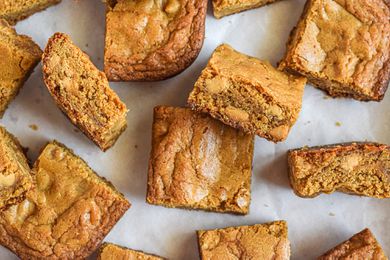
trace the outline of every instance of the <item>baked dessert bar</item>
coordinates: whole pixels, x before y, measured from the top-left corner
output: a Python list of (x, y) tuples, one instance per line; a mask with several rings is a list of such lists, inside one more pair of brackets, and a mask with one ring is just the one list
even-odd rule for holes
[(254, 226), (243, 226), (203, 231), (197, 231), (200, 255), (202, 260), (215, 259), (222, 259), (226, 260), (241, 259), (284, 260), (290, 259), (290, 244), (288, 238), (287, 223), (284, 221), (276, 221), (271, 223), (252, 225)]
[(18, 35), (14, 29), (4, 20), (0, 18), (0, 95), (0, 118), (2, 117), (9, 104), (15, 97), (25, 82), (41, 59), (42, 52), (39, 46), (33, 42), (32, 38), (22, 35)]
[(322, 256), (317, 259), (320, 260), (332, 260), (339, 259), (337, 260), (348, 259), (353, 259), (376, 260), (388, 260), (384, 252), (374, 236), (368, 228), (358, 233), (353, 236), (348, 240), (342, 243), (329, 251)]
[(303, 90), (307, 79), (290, 75), (277, 70), (268, 63), (242, 54), (232, 49), (229, 45), (223, 44), (215, 50), (207, 66), (202, 72), (189, 97), (188, 102), (192, 108), (200, 112), (207, 112), (212, 116), (233, 127), (239, 128), (248, 133), (256, 134), (269, 140), (276, 142), (286, 139), (290, 129), (297, 119), (301, 109)]
[(254, 141), (254, 137), (225, 125), (207, 115), (194, 112), (187, 108), (180, 108), (160, 106), (154, 109), (154, 118), (152, 134), (152, 149), (149, 165), (147, 199), (147, 203), (171, 207), (178, 207), (244, 214), (248, 213), (250, 201), (250, 183)]
[(122, 194), (115, 190), (112, 184), (94, 173), (84, 161), (63, 145), (54, 141), (45, 146), (34, 166), (32, 172), (36, 182), (36, 188), (29, 191), (26, 200), (0, 213), (0, 244), (8, 248), (22, 259), (83, 259), (92, 253), (115, 224), (131, 205)]
[(32, 179), (30, 173), (30, 168), (22, 147), (21, 146), (18, 140), (3, 127), (0, 127), (0, 210), (24, 200), (27, 191), (31, 189), (32, 185)]
[(389, 83), (390, 75), (390, 21), (390, 5), (384, 0), (308, 0), (305, 7), (304, 12), (297, 26), (292, 32), (288, 45), (288, 50), (280, 65), (288, 71), (301, 74), (307, 77), (311, 83), (324, 90), (330, 95), (334, 97), (346, 96), (365, 101), (378, 101), (382, 100)]
[(233, 14), (247, 10), (260, 7), (274, 2), (278, 0), (223, 0), (214, 0), (212, 1), (213, 7), (214, 16), (219, 19), (225, 16)]
[(98, 260), (115, 260), (120, 259), (127, 260), (125, 259), (144, 260), (163, 260), (165, 259), (154, 255), (147, 254), (140, 251), (138, 251), (123, 247), (110, 243), (103, 243), (103, 244), (100, 249), (98, 255)]
[(58, 4), (61, 0), (0, 0), (0, 18), (6, 19), (9, 23), (14, 24), (18, 21), (26, 18), (31, 15), (35, 13), (43, 10), (52, 5)]
[(390, 198), (390, 180), (389, 176), (390, 166), (390, 148), (386, 145), (374, 143), (345, 143), (326, 146), (296, 149), (288, 151), (288, 161), (290, 181), (295, 192), (298, 196), (305, 197), (314, 197), (322, 193), (331, 193), (337, 190), (348, 193), (379, 198)]
[(106, 29), (104, 64), (104, 71), (110, 81), (147, 81), (162, 80), (176, 75), (191, 65), (198, 55), (203, 44), (205, 28), (205, 19), (207, 7), (207, 0), (170, 0), (164, 1), (142, 0), (137, 1), (119, 0), (107, 0)]
[(127, 124), (126, 120), (127, 110), (126, 106), (109, 86), (105, 74), (97, 69), (90, 60), (89, 57), (76, 46), (72, 42), (68, 35), (61, 33), (55, 33), (49, 40), (43, 55), (43, 71), (45, 84), (59, 107), (69, 118), (73, 124), (77, 126), (94, 142), (104, 151), (112, 146), (126, 128)]

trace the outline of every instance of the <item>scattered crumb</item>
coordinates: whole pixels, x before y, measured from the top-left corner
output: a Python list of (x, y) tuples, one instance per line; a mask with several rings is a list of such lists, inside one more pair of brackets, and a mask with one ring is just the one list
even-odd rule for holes
[(308, 145), (305, 145), (301, 148), (306, 149), (310, 148), (309, 147)]
[(329, 216), (335, 216), (335, 214), (331, 212), (330, 211)]
[(85, 46), (88, 47), (89, 47), (88, 43), (86, 43)]
[(264, 203), (264, 207), (269, 207), (269, 205), (265, 204)]
[(97, 57), (97, 60), (100, 61), (102, 59), (99, 57)]
[(29, 125), (29, 128), (35, 131), (39, 130), (38, 129), (38, 126), (34, 124), (30, 124), (32, 125)]
[(326, 95), (322, 97), (324, 98), (322, 99), (326, 99), (325, 100), (332, 98), (330, 96)]
[(135, 145), (134, 148), (137, 149), (138, 147), (138, 145)]
[(77, 133), (81, 132), (80, 131), (79, 129), (75, 128), (72, 130)]
[(341, 126), (341, 122), (338, 122), (338, 121), (334, 124), (339, 127)]

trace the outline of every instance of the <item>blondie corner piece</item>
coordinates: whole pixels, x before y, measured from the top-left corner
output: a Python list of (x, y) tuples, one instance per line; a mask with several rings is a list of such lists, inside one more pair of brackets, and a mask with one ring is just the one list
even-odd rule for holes
[(32, 188), (32, 179), (30, 173), (30, 168), (22, 148), (18, 140), (3, 127), (0, 126), (0, 169), (1, 167), (0, 176), (0, 211), (25, 199), (25, 195)]
[(73, 124), (77, 126), (94, 142), (104, 151), (110, 148), (114, 144), (121, 134), (126, 128), (127, 124), (126, 120), (127, 110), (126, 106), (109, 86), (107, 79), (104, 73), (98, 70), (90, 60), (88, 56), (77, 47), (73, 43), (68, 35), (61, 33), (55, 33), (49, 40), (42, 58), (44, 80), (47, 87), (60, 109), (66, 114)]
[(237, 52), (228, 45), (222, 44), (215, 50), (207, 66), (202, 72), (191, 93), (188, 100), (189, 105), (195, 110), (208, 113), (213, 117), (235, 128), (239, 128), (248, 133), (255, 134), (275, 142), (285, 140), (291, 128), (296, 121), (301, 109), (304, 86), (306, 82), (306, 78), (290, 75), (273, 68), (270, 64)]
[(279, 1), (277, 0), (224, 0), (212, 0), (214, 16), (219, 19), (225, 16), (241, 12), (247, 10), (256, 8), (261, 7), (274, 2)]
[(137, 1), (119, 0), (107, 0), (105, 51), (104, 58), (104, 71), (110, 81), (149, 81), (162, 80), (174, 76), (189, 67), (197, 57), (203, 44), (205, 31), (205, 20), (207, 8), (207, 0), (171, 0), (163, 1), (141, 0)]
[(308, 0), (305, 7), (304, 12), (296, 28), (292, 31), (285, 56), (281, 63), (281, 67), (288, 71), (306, 76), (310, 82), (334, 97), (350, 97), (364, 101), (378, 101), (382, 100), (389, 84), (390, 74), (390, 6), (387, 1), (381, 0)]
[(54, 141), (46, 145), (33, 167), (32, 174), (36, 181), (36, 188), (28, 192), (26, 200), (17, 205), (12, 206), (7, 210), (0, 213), (0, 244), (8, 248), (22, 259), (84, 259), (94, 251), (103, 239), (130, 206), (130, 204), (123, 195), (116, 190), (111, 183), (100, 177), (80, 158), (74, 155), (72, 151), (61, 144)]
[(374, 143), (346, 143), (340, 144), (290, 150), (288, 153), (288, 162), (290, 179), (291, 185), (297, 195), (303, 197), (314, 197), (322, 193), (331, 193), (335, 191), (340, 191), (353, 194), (378, 198), (390, 198), (390, 180), (389, 176), (390, 166), (390, 147), (386, 145)]
[(18, 93), (21, 88), (41, 59), (42, 52), (40, 48), (30, 37), (23, 35), (18, 35), (14, 29), (4, 20), (0, 18), (0, 118), (2, 117), (8, 106)]
[(277, 221), (269, 223), (249, 226), (227, 227), (229, 228), (201, 231), (197, 231), (200, 255), (202, 260), (219, 259), (250, 259), (273, 260), (286, 260), (290, 259), (290, 244), (288, 238), (288, 234), (287, 223), (284, 221)]
[(147, 203), (171, 207), (176, 207), (242, 214), (247, 214), (249, 210), (250, 198), (250, 185), (254, 140), (253, 136), (227, 126), (205, 114), (196, 113), (188, 108), (179, 108), (159, 106), (155, 108), (152, 138), (152, 150), (149, 165)]
[(22, 20), (37, 12), (41, 11), (52, 5), (58, 4), (61, 0), (0, 0), (0, 19), (3, 18), (9, 22), (10, 24), (14, 24), (18, 21)]
[(149, 254), (147, 254), (143, 252), (134, 250), (124, 247), (120, 246), (110, 243), (103, 243), (103, 244), (100, 249), (98, 255), (98, 260), (117, 260), (121, 259), (126, 260), (126, 259), (143, 260), (164, 260), (165, 258)]
[(370, 230), (367, 228), (362, 231), (358, 233), (353, 236), (348, 240), (342, 243), (329, 251), (322, 256), (317, 259), (319, 260), (324, 260), (347, 259), (353, 259), (376, 260), (388, 260), (384, 252), (374, 236)]

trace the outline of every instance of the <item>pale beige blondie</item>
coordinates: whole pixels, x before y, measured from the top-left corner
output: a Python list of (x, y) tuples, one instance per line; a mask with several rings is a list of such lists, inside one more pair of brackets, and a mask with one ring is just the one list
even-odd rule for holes
[(247, 10), (260, 7), (277, 1), (279, 0), (212, 0), (214, 16), (217, 18), (221, 18), (225, 16), (233, 14)]
[(103, 244), (99, 250), (98, 256), (98, 260), (164, 260), (164, 258), (139, 251), (134, 250), (124, 247), (120, 246), (110, 243), (103, 243)]

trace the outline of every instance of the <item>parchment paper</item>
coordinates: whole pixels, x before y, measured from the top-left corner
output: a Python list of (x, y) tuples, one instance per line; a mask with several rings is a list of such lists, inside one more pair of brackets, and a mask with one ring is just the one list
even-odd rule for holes
[[(313, 199), (303, 199), (294, 195), (288, 183), (286, 160), (286, 151), (291, 148), (349, 141), (360, 141), (367, 140), (390, 143), (390, 98), (389, 93), (381, 103), (365, 103), (347, 99), (326, 99), (324, 93), (307, 84), (305, 92), (302, 111), (286, 142), (275, 144), (256, 137), (252, 187), (252, 199), (249, 216), (241, 216), (175, 209), (153, 206), (145, 203), (147, 171), (151, 139), (152, 109), (156, 104), (185, 105), (188, 94), (213, 50), (221, 43), (228, 43), (238, 50), (261, 59), (268, 60), (275, 65), (283, 55), (290, 30), (294, 27), (303, 9), (304, 0), (286, 0), (258, 9), (241, 13), (218, 20), (213, 17), (209, 6), (206, 27), (206, 39), (200, 55), (194, 64), (180, 75), (165, 81), (153, 83), (111, 83), (112, 87), (126, 104), (130, 110), (128, 117), (128, 129), (124, 132), (115, 146), (104, 154), (81, 133), (75, 131), (74, 127), (55, 105), (42, 80), (41, 65), (37, 67), (17, 98), (6, 112), (0, 123), (17, 136), (23, 145), (30, 148), (28, 155), (31, 160), (35, 160), (43, 144), (54, 138), (64, 143), (89, 163), (99, 174), (108, 178), (133, 203), (131, 208), (104, 240), (174, 259), (199, 259), (195, 230), (260, 223), (281, 219), (288, 220), (293, 259), (313, 259), (367, 226), (371, 228), (386, 252), (390, 256), (390, 211), (389, 200), (380, 200), (335, 193), (331, 195), (322, 195)], [(102, 70), (104, 49), (105, 7), (99, 0), (65, 0), (60, 4), (18, 23), (16, 27), (17, 31), (31, 36), (43, 49), (50, 35), (57, 31), (68, 33), (77, 44), (90, 55), (94, 63)], [(0, 259), (12, 259), (16, 258), (7, 250), (0, 247)], [(38, 126), (37, 132), (30, 128), (31, 123)]]

